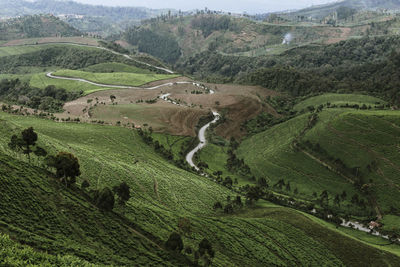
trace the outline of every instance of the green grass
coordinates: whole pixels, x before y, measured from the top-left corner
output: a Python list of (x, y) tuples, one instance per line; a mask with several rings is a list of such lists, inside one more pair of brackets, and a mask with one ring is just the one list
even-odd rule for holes
[(59, 88), (63, 88), (67, 90), (67, 91), (76, 92), (83, 91), (85, 95), (86, 94), (92, 93), (98, 91), (111, 89), (112, 88), (108, 88), (96, 86), (88, 83), (76, 81), (65, 80), (48, 78), (45, 73), (39, 73), (32, 75), (30, 79), (30, 85), (34, 87), (43, 88), (44, 88), (50, 85), (53, 85)]
[(23, 54), (28, 53), (35, 52), (39, 50), (41, 50), (44, 48), (41, 46), (8, 46), (6, 47), (0, 47), (0, 57), (10, 56)]
[(88, 262), (73, 256), (55, 256), (41, 252), (35, 250), (28, 246), (23, 246), (16, 242), (10, 239), (9, 235), (0, 234), (0, 265), (5, 266), (46, 266), (50, 267), (51, 266), (92, 266)]
[(132, 73), (121, 72), (119, 73), (96, 73), (74, 70), (60, 70), (53, 73), (56, 75), (66, 77), (80, 78), (99, 83), (117, 85), (135, 86), (139, 86), (155, 81), (169, 79), (179, 77), (179, 75), (154, 74)]
[[(356, 193), (367, 200), (375, 199), (380, 210), (386, 218), (391, 212), (391, 207), (397, 207), (400, 203), (400, 182), (398, 175), (400, 160), (398, 152), (398, 145), (400, 141), (400, 117), (398, 111), (349, 111), (345, 109), (329, 109), (319, 113), (318, 123), (302, 137), (303, 142), (307, 140), (314, 144), (319, 144), (334, 160), (339, 159), (349, 168), (359, 168), (359, 175), (363, 175), (363, 184), (371, 184), (371, 194), (367, 197), (349, 181), (336, 173), (327, 169), (324, 165), (304, 153), (293, 148), (291, 143), (307, 124), (309, 114), (305, 114), (273, 127), (266, 131), (246, 139), (240, 146), (238, 150), (239, 157), (243, 158), (257, 177), (265, 176), (270, 180), (270, 184), (274, 184), (279, 179), (290, 181), (292, 191), (296, 186), (300, 192), (298, 196), (308, 199), (312, 199), (311, 194), (315, 191), (318, 195), (324, 190), (328, 190), (333, 207), (333, 197), (345, 190), (348, 197), (341, 205), (341, 210), (353, 214), (360, 214), (356, 205), (350, 205), (349, 199)], [(321, 152), (309, 151), (315, 157), (332, 166), (333, 162), (326, 159), (326, 155)], [(385, 227), (389, 229), (399, 223), (395, 220), (387, 220)], [(376, 167), (371, 170), (367, 167), (376, 161)], [(352, 175), (346, 174), (350, 180), (356, 180)], [(367, 216), (369, 212), (364, 212), (363, 216)], [(290, 191), (285, 193), (294, 196)]]
[[(400, 162), (400, 157), (398, 151), (398, 145), (400, 142), (400, 117), (398, 112), (394, 111), (358, 111), (344, 112), (337, 116), (332, 117), (328, 111), (326, 111), (320, 114), (320, 122), (310, 131), (306, 134), (305, 139), (318, 144), (334, 158), (339, 158), (350, 168), (358, 168), (363, 177), (364, 183), (372, 183), (373, 197), (375, 197), (382, 212), (389, 213), (391, 206), (397, 207), (400, 203), (400, 180), (398, 174)], [(367, 168), (372, 162), (376, 162), (376, 167), (371, 171)]]
[(212, 174), (217, 171), (223, 171), (222, 177), (224, 178), (230, 176), (234, 182), (236, 178), (238, 181), (238, 185), (245, 185), (250, 183), (248, 180), (237, 174), (228, 170), (226, 164), (228, 157), (227, 151), (229, 150), (229, 147), (225, 147), (216, 145), (211, 143), (210, 142), (207, 146), (198, 152), (200, 161), (208, 163), (208, 169), (205, 170), (207, 173)]
[[(180, 169), (163, 160), (152, 148), (145, 145), (135, 131), (119, 127), (55, 122), (46, 120), (0, 113), (0, 167), (2, 194), (0, 231), (7, 233), (18, 241), (26, 242), (37, 249), (47, 250), (51, 254), (67, 253), (92, 262), (133, 265), (159, 265), (161, 260), (168, 265), (165, 252), (154, 247), (153, 243), (129, 230), (127, 220), (134, 222), (134, 228), (158, 243), (166, 240), (171, 232), (177, 229), (177, 222), (180, 217), (188, 217), (192, 224), (192, 237), (184, 237), (185, 245), (195, 248), (203, 237), (208, 237), (217, 253), (212, 264), (219, 266), (319, 265), (322, 261), (327, 266), (371, 264), (379, 267), (385, 262), (394, 266), (400, 264), (400, 258), (345, 237), (318, 224), (291, 209), (267, 205), (261, 208), (263, 215), (247, 209), (241, 214), (227, 216), (220, 212), (214, 212), (211, 207), (215, 201), (224, 201), (228, 195), (235, 196), (236, 194), (204, 177), (198, 176)], [(29, 126), (33, 126), (39, 137), (39, 144), (52, 153), (59, 151), (70, 151), (79, 158), (82, 174), (78, 179), (78, 185), (84, 179), (88, 179), (92, 189), (116, 185), (123, 180), (132, 187), (132, 197), (125, 208), (115, 207), (115, 213), (102, 213), (89, 204), (80, 190), (67, 190), (42, 169), (28, 165), (24, 156), (14, 154), (7, 149), (7, 143), (11, 135)], [(34, 157), (33, 164), (38, 164)], [(183, 266), (188, 264), (179, 261)]]
[[(0, 47), (0, 57), (11, 56), (25, 54), (34, 52), (53, 47), (71, 47), (71, 44), (39, 44), (35, 45), (34, 41), (36, 40), (35, 38), (32, 42), (28, 42), (29, 44), (10, 46), (6, 46)], [(95, 47), (79, 46), (80, 49), (87, 50), (91, 50), (95, 49), (99, 49)]]
[(283, 179), (290, 182), (292, 191), (288, 194), (292, 194), (293, 190), (297, 187), (300, 194), (307, 198), (311, 198), (314, 191), (319, 195), (324, 189), (329, 189), (331, 194), (339, 194), (345, 189), (350, 196), (355, 192), (353, 186), (327, 169), (311, 159), (301, 152), (296, 151), (291, 147), (291, 143), (304, 128), (308, 120), (308, 115), (302, 115), (283, 123), (275, 126), (268, 130), (243, 141), (238, 150), (238, 154), (239, 158), (243, 158), (250, 167), (252, 172), (257, 178), (264, 177), (270, 181), (270, 185), (275, 184), (278, 180)]
[(377, 103), (382, 104), (386, 104), (386, 102), (378, 98), (366, 95), (352, 94), (336, 94), (328, 93), (330, 94), (325, 94), (309, 98), (301, 102), (294, 106), (294, 110), (299, 111), (307, 109), (307, 107), (312, 106), (316, 108), (320, 105), (325, 105), (329, 102), (332, 105), (336, 105), (338, 106), (347, 104), (352, 105), (358, 104), (360, 107), (364, 104), (368, 106), (374, 107)]
[(187, 136), (177, 136), (168, 134), (158, 133), (154, 133), (152, 134), (153, 140), (157, 141), (168, 150), (171, 150), (174, 156), (174, 160), (178, 160), (184, 158), (180, 153), (185, 142), (192, 140), (192, 138)]
[(382, 221), (383, 225), (384, 223), (383, 229), (389, 231), (393, 231), (397, 233), (398, 234), (400, 234), (400, 216), (390, 215), (385, 215)]
[(109, 62), (111, 63), (102, 63), (90, 66), (86, 68), (82, 69), (82, 71), (89, 72), (101, 73), (122, 72), (132, 73), (147, 74), (151, 74), (153, 73), (149, 70), (143, 69), (125, 64), (121, 63), (113, 62)]

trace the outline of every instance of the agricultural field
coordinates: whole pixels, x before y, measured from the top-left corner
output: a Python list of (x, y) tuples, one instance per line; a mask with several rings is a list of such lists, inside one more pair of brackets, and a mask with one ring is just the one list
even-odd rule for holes
[[(319, 113), (316, 125), (301, 135), (307, 125), (309, 114), (301, 115), (245, 140), (238, 149), (238, 156), (244, 159), (251, 169), (252, 173), (258, 177), (265, 177), (270, 180), (270, 184), (275, 184), (280, 178), (290, 182), (291, 189), (298, 188), (298, 196), (308, 199), (312, 199), (311, 194), (316, 191), (318, 197), (322, 190), (327, 190), (333, 202), (334, 196), (346, 191), (348, 197), (358, 194), (370, 202), (376, 203), (370, 213), (387, 214), (397, 213), (394, 204), (400, 202), (399, 195), (398, 165), (397, 148), (399, 141), (400, 118), (397, 111), (348, 111), (348, 109), (328, 109)], [(335, 165), (338, 159), (344, 164), (345, 174), (340, 174), (328, 169)], [(357, 213), (348, 198), (341, 206), (343, 210), (353, 215)], [(300, 142), (308, 143), (306, 150), (296, 149), (293, 142), (300, 136)], [(362, 184), (371, 184), (367, 194), (355, 187), (354, 183), (360, 183), (360, 178)], [(394, 220), (388, 220), (384, 227), (392, 227), (396, 224), (391, 224)], [(289, 191), (284, 194), (294, 195)], [(365, 104), (365, 99), (359, 101)]]
[(181, 76), (177, 75), (146, 73), (148, 74), (140, 73), (117, 72), (111, 73), (102, 73), (90, 72), (75, 70), (59, 70), (53, 73), (53, 74), (57, 76), (76, 78), (79, 78), (98, 83), (105, 84), (117, 85), (130, 86), (141, 86), (148, 83), (161, 80), (171, 79)]
[(208, 112), (207, 110), (195, 109), (190, 109), (162, 102), (164, 100), (157, 100), (160, 102), (155, 104), (129, 104), (107, 105), (100, 105), (94, 108), (90, 119), (112, 122), (114, 125), (118, 120), (123, 124), (129, 122), (141, 127), (148, 125), (152, 127), (154, 131), (186, 136), (191, 136), (195, 135), (194, 129), (201, 116), (205, 116)]
[(125, 64), (116, 62), (112, 62), (108, 63), (102, 63), (90, 66), (86, 68), (85, 68), (81, 70), (85, 72), (102, 73), (109, 73), (120, 72), (118, 73), (125, 72), (129, 73), (146, 74), (151, 74), (153, 73), (149, 70), (143, 69)]
[(34, 38), (16, 39), (5, 42), (0, 45), (5, 46), (21, 46), (36, 45), (49, 44), (66, 43), (77, 44), (94, 46), (98, 46), (98, 39), (91, 38), (85, 37), (45, 37), (41, 38)]
[(35, 251), (32, 247), (24, 246), (13, 240), (9, 236), (4, 234), (0, 234), (0, 264), (7, 266), (23, 266), (27, 264), (33, 265), (48, 266), (54, 265), (65, 266), (73, 265), (86, 266), (90, 266), (89, 262), (83, 261), (77, 257), (71, 256), (55, 256), (41, 252)]
[[(400, 192), (400, 181), (397, 173), (399, 169), (400, 158), (398, 156), (398, 145), (400, 142), (400, 117), (398, 112), (394, 111), (353, 111), (345, 112), (332, 118), (326, 111), (320, 114), (320, 122), (303, 137), (314, 144), (318, 143), (322, 149), (334, 159), (339, 159), (349, 168), (358, 170), (357, 176), (365, 183), (371, 184), (371, 193), (376, 199), (378, 206), (382, 213), (388, 214), (393, 212), (391, 207), (399, 206), (395, 203), (400, 203), (399, 190)], [(330, 119), (326, 119), (329, 115)]]
[(69, 91), (74, 92), (83, 92), (83, 94), (88, 94), (96, 91), (103, 90), (107, 90), (107, 88), (93, 85), (88, 83), (76, 81), (56, 79), (53, 79), (46, 76), (46, 73), (38, 73), (31, 76), (29, 83), (31, 86), (39, 88), (45, 88), (50, 85), (54, 85), (58, 88), (63, 88)]
[[(3, 188), (8, 200), (2, 202), (2, 218), (8, 218), (6, 222), (0, 224), (0, 228), (18, 241), (29, 239), (32, 246), (56, 253), (66, 248), (72, 256), (83, 257), (93, 263), (120, 264), (131, 262), (139, 264), (154, 264), (167, 256), (164, 251), (156, 247), (177, 227), (178, 218), (186, 217), (191, 221), (192, 229), (191, 234), (183, 237), (185, 245), (195, 247), (202, 238), (206, 237), (211, 241), (216, 252), (213, 262), (214, 266), (239, 265), (276, 264), (280, 265), (305, 264), (325, 262), (327, 266), (345, 265), (352, 266), (365, 262), (380, 265), (384, 261), (396, 265), (400, 260), (394, 255), (372, 247), (329, 229), (294, 210), (261, 203), (258, 209), (248, 211), (244, 208), (243, 213), (228, 215), (213, 211), (212, 206), (215, 201), (225, 202), (226, 197), (234, 193), (206, 178), (182, 170), (170, 164), (157, 155), (152, 148), (143, 143), (135, 131), (119, 127), (69, 123), (57, 123), (49, 120), (18, 116), (0, 113), (0, 145), (2, 161), (6, 163), (7, 177), (12, 173), (20, 179), (2, 179)], [(85, 178), (89, 181), (91, 189), (114, 185), (121, 181), (127, 182), (131, 187), (133, 196), (124, 208), (117, 206), (114, 212), (101, 214), (86, 201), (79, 191), (65, 189), (38, 167), (29, 167), (25, 156), (14, 154), (8, 150), (7, 143), (11, 135), (31, 125), (39, 135), (39, 145), (45, 147), (51, 154), (60, 151), (70, 151), (79, 158), (82, 174), (78, 181), (78, 186)], [(74, 233), (82, 231), (94, 234), (83, 239), (77, 235), (67, 235), (60, 230), (69, 225), (74, 228)], [(28, 210), (24, 209), (27, 201), (41, 203)], [(133, 228), (120, 229), (127, 221), (134, 221)], [(17, 198), (18, 193), (29, 197), (24, 200)], [(57, 241), (49, 241), (51, 235), (58, 235)], [(41, 165), (36, 157), (30, 164)], [(65, 206), (63, 211), (57, 208), (57, 204)], [(83, 213), (85, 218), (85, 224), (79, 219)], [(66, 226), (59, 224), (68, 217)], [(103, 226), (98, 239), (99, 224)], [(49, 227), (48, 220), (56, 220)], [(109, 236), (117, 240), (109, 243)], [(32, 225), (22, 230), (21, 225)], [(78, 247), (76, 242), (77, 238), (81, 240)], [(192, 259), (192, 255), (186, 255), (187, 259)], [(97, 251), (101, 247), (101, 254)]]
[(43, 49), (43, 46), (7, 46), (3, 47), (0, 47), (0, 57), (11, 56), (23, 54), (37, 51)]
[(307, 98), (306, 100), (302, 101), (294, 106), (293, 109), (296, 111), (306, 110), (310, 106), (316, 108), (321, 105), (326, 106), (328, 102), (330, 106), (337, 105), (335, 106), (340, 106), (348, 104), (349, 106), (356, 105), (361, 106), (365, 105), (372, 108), (379, 105), (385, 105), (387, 102), (379, 98), (366, 95), (352, 94), (324, 94), (318, 96)]

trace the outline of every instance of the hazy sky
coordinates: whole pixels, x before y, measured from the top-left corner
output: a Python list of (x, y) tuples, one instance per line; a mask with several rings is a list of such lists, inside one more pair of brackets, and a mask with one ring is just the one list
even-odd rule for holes
[(111, 6), (142, 6), (152, 8), (169, 8), (185, 10), (200, 9), (207, 7), (212, 10), (219, 10), (237, 12), (264, 13), (271, 11), (275, 11), (291, 9), (296, 9), (330, 2), (334, 2), (334, 0), (74, 0), (79, 2), (91, 4), (99, 4)]

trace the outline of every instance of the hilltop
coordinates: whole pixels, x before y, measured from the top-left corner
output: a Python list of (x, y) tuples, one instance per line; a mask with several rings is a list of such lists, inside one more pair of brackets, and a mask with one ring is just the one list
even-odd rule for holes
[(32, 16), (25, 16), (18, 18), (11, 19), (4, 21), (0, 22), (0, 40), (9, 40), (27, 38), (41, 37), (80, 36), (81, 32), (66, 23), (55, 17), (51, 15), (34, 15)]
[(58, 17), (71, 25), (84, 32), (103, 35), (115, 34), (124, 29), (128, 25), (135, 24), (139, 24), (141, 20), (151, 18), (169, 11), (161, 9), (157, 10), (140, 7), (109, 7), (97, 5), (91, 5), (70, 1), (42, 0), (31, 1), (17, 0), (11, 0), (0, 2), (0, 16), (11, 17), (40, 14), (51, 14)]
[(299, 17), (303, 17), (317, 19), (322, 19), (336, 12), (338, 13), (343, 12), (343, 15), (346, 16), (354, 14), (358, 12), (369, 11), (386, 10), (390, 12), (400, 11), (400, 1), (396, 0), (343, 0), (345, 1), (340, 1), (323, 5), (319, 5), (311, 7), (288, 13), (284, 13), (280, 14), (284, 17), (295, 18)]

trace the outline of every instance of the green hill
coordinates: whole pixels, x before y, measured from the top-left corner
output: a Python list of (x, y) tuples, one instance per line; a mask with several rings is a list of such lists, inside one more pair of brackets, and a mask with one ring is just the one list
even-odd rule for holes
[[(1, 132), (0, 145), (2, 151), (0, 168), (2, 188), (1, 215), (0, 230), (19, 242), (27, 244), (38, 250), (44, 250), (53, 255), (69, 255), (97, 264), (177, 265), (187, 265), (189, 261), (194, 260), (193, 255), (175, 256), (165, 252), (162, 245), (172, 231), (176, 231), (179, 218), (187, 218), (191, 223), (191, 234), (183, 237), (185, 245), (195, 249), (202, 238), (208, 238), (216, 252), (213, 261), (214, 266), (294, 265), (311, 265), (323, 262), (328, 266), (368, 264), (374, 266), (380, 266), (386, 263), (393, 265), (399, 264), (400, 258), (349, 237), (326, 226), (319, 221), (293, 210), (261, 202), (256, 209), (243, 208), (241, 212), (231, 215), (213, 211), (212, 207), (215, 201), (225, 202), (226, 197), (234, 193), (206, 178), (192, 174), (175, 167), (157, 155), (152, 148), (145, 144), (134, 130), (117, 127), (70, 123), (58, 123), (47, 120), (0, 113)], [(29, 165), (24, 156), (15, 154), (7, 149), (7, 143), (11, 135), (29, 126), (33, 126), (39, 137), (39, 144), (52, 153), (59, 151), (70, 151), (79, 158), (82, 174), (78, 181), (78, 185), (85, 179), (89, 180), (92, 189), (115, 185), (121, 181), (127, 182), (131, 187), (133, 196), (125, 207), (117, 205), (113, 212), (101, 212), (94, 206), (86, 193), (80, 189), (68, 189), (53, 178), (52, 173), (39, 167), (40, 163), (35, 157)]]
[(10, 19), (2, 22), (0, 22), (0, 40), (7, 40), (27, 38), (42, 37), (69, 36), (78, 36), (82, 34), (79, 31), (51, 15), (34, 15), (32, 16), (26, 16), (19, 18)]
[(396, 0), (344, 0), (330, 3), (323, 5), (319, 5), (292, 12), (289, 14), (283, 14), (283, 16), (287, 16), (295, 18), (299, 16), (310, 17), (320, 19), (325, 17), (344, 8), (353, 9), (357, 11), (366, 10), (377, 10), (381, 9), (398, 10), (400, 9), (400, 1)]
[[(290, 184), (290, 189), (273, 187), (278, 191), (291, 196), (314, 202), (318, 205), (321, 193), (326, 189), (330, 197), (327, 203), (333, 209), (342, 214), (357, 215), (367, 219), (382, 215), (388, 218), (383, 229), (398, 233), (400, 229), (396, 225), (400, 214), (397, 208), (400, 202), (399, 195), (399, 184), (398, 175), (400, 160), (397, 156), (397, 148), (399, 140), (400, 118), (397, 111), (385, 111), (373, 110), (379, 100), (363, 96), (323, 95), (303, 101), (294, 107), (298, 110), (314, 105), (321, 105), (325, 110), (313, 115), (303, 114), (244, 140), (238, 150), (238, 156), (243, 159), (250, 167), (253, 174), (257, 177), (266, 177), (273, 186), (281, 179)], [(372, 110), (356, 110), (352, 105), (346, 106), (343, 102), (354, 103), (360, 108), (363, 103), (368, 105), (369, 100)], [(348, 197), (338, 198), (344, 190)], [(331, 102), (332, 106), (328, 107), (327, 102)]]

